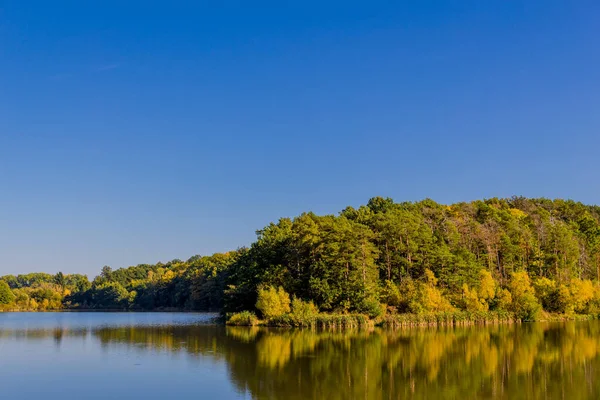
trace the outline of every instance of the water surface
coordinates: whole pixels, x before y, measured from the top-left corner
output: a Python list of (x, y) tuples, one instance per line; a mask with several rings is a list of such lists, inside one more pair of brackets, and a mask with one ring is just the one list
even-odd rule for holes
[(210, 324), (213, 315), (174, 313), (0, 313), (0, 390), (3, 398), (28, 399), (63, 399), (67, 396), (90, 399), (165, 399), (328, 399), (600, 399), (600, 321), (542, 324), (544, 323), (460, 328), (426, 328), (345, 332), (226, 327)]

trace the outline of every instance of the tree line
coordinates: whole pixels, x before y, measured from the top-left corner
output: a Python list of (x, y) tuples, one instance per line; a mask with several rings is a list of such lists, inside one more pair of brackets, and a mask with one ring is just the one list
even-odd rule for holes
[(298, 309), (332, 313), (360, 313), (375, 317), (385, 314), (454, 312), (458, 310), (478, 312), (499, 310), (512, 312), (520, 319), (538, 319), (543, 312), (563, 314), (598, 314), (600, 310), (600, 207), (567, 200), (531, 199), (520, 197), (484, 200), (445, 205), (429, 200), (397, 203), (388, 198), (375, 197), (359, 208), (347, 207), (336, 215), (319, 215), (309, 212), (293, 218), (283, 218), (257, 231), (257, 240), (248, 247), (224, 253), (154, 264), (145, 264), (114, 270), (107, 266), (90, 282), (84, 275), (34, 274), (1, 277), (0, 304), (16, 309), (76, 308), (153, 310), (164, 309), (235, 312), (248, 311), (275, 318), (295, 312), (290, 304), (298, 304)]

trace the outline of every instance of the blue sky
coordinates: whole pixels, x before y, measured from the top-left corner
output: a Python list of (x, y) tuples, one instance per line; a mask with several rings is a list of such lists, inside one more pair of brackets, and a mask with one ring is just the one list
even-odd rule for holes
[(398, 201), (432, 198), (443, 203), (516, 195), (570, 198), (593, 204), (600, 203), (599, 169), (600, 121), (600, 3), (592, 1), (523, 1), (283, 2), (22, 1), (4, 0), (0, 8), (0, 274), (32, 271), (97, 273), (104, 264), (119, 267), (224, 251), (252, 243), (257, 229), (279, 218), (309, 210), (333, 214), (348, 205), (359, 206), (375, 195), (389, 196)]

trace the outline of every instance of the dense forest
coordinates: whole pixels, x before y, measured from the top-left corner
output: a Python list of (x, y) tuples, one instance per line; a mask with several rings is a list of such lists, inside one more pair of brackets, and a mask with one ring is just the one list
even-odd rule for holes
[(519, 197), (443, 205), (428, 199), (418, 202), (395, 203), (391, 199), (376, 197), (360, 208), (347, 207), (337, 215), (320, 216), (309, 212), (292, 219), (283, 218), (258, 231), (256, 241), (250, 246), (225, 253), (149, 265), (145, 264), (113, 270), (106, 265), (91, 283), (86, 276), (39, 273), (0, 277), (0, 306), (7, 310), (42, 310), (59, 308), (153, 310), (161, 309), (236, 312), (254, 312), (263, 319), (277, 319), (318, 313), (341, 314), (362, 314), (374, 318), (386, 315), (467, 312), (507, 312), (522, 320), (540, 319), (548, 313), (572, 316), (579, 314), (597, 315), (600, 311), (600, 207), (567, 200), (530, 199)]

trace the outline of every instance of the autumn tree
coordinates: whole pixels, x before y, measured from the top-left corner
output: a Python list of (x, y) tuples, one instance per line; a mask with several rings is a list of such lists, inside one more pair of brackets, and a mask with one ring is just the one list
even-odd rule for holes
[(12, 304), (15, 300), (15, 296), (11, 290), (8, 284), (4, 280), (0, 280), (0, 305), (5, 305)]

